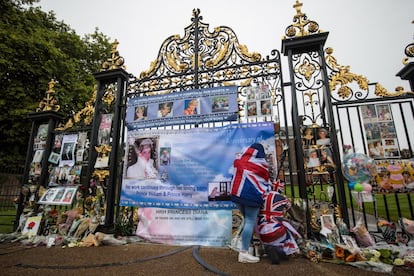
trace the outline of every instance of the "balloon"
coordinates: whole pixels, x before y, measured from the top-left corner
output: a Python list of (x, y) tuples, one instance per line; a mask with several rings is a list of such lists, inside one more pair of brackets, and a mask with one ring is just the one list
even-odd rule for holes
[(362, 192), (363, 190), (363, 185), (360, 183), (356, 183), (354, 187), (354, 190), (358, 192)]
[(349, 189), (352, 190), (353, 190), (356, 183), (354, 182), (349, 182), (348, 185)]
[(360, 153), (351, 153), (345, 155), (343, 159), (343, 173), (345, 178), (350, 182), (363, 182), (368, 180), (375, 175), (376, 170), (375, 161), (371, 158), (364, 154)]
[(371, 184), (367, 183), (363, 183), (362, 186), (363, 184), (363, 191), (370, 192), (372, 191), (372, 187)]

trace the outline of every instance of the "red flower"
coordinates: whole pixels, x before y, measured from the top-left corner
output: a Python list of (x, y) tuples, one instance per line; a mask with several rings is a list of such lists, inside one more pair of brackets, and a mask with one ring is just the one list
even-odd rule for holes
[(31, 229), (37, 224), (33, 221), (28, 224), (28, 229)]

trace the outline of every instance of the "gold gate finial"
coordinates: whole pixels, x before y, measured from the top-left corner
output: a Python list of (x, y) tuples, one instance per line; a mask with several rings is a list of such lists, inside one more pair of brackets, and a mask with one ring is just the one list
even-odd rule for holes
[(39, 106), (36, 110), (36, 112), (49, 111), (59, 111), (60, 109), (60, 105), (58, 105), (58, 101), (55, 99), (53, 94), (55, 93), (54, 88), (54, 86), (56, 82), (52, 79), (51, 80), (48, 84), (48, 89), (45, 94), (44, 98), (42, 100), (39, 104)]
[(296, 15), (294, 15), (293, 20), (294, 23), (288, 26), (285, 31), (285, 35), (282, 39), (297, 37), (308, 36), (308, 35), (320, 33), (319, 25), (316, 21), (308, 20), (306, 14), (301, 11), (301, 9), (303, 5), (299, 0), (296, 0), (295, 5), (294, 3), (293, 7), (296, 11)]
[(101, 71), (113, 70), (116, 69), (120, 68), (125, 69), (124, 60), (124, 58), (119, 55), (119, 51), (117, 49), (119, 43), (117, 39), (115, 39), (115, 40), (112, 44), (111, 57), (106, 60), (102, 65), (102, 67)]

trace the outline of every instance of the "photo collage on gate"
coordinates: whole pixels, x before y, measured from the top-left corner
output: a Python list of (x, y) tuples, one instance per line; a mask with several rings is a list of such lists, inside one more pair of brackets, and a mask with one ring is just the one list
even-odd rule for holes
[(308, 125), (303, 127), (302, 134), (302, 142), (304, 154), (304, 164), (307, 172), (306, 177), (307, 184), (310, 185), (316, 180), (319, 181), (330, 182), (329, 174), (335, 171), (337, 167), (333, 160), (331, 141), (329, 135), (329, 128), (321, 127), (312, 125)]
[(390, 104), (369, 104), (360, 106), (365, 132), (365, 138), (367, 146), (367, 150), (369, 157), (375, 160), (377, 172), (375, 177), (376, 185), (374, 188), (377, 192), (414, 192), (414, 162), (411, 160), (405, 160), (400, 150), (396, 127), (393, 118)]
[(247, 118), (251, 118), (265, 116), (272, 116), (272, 111), (271, 92), (269, 88), (266, 84), (263, 84), (259, 86), (251, 86), (246, 88), (246, 93), (247, 97), (245, 109)]
[(370, 157), (374, 159), (395, 158), (400, 157), (400, 153), (396, 130), (391, 112), (391, 108), (389, 104), (370, 104), (360, 106), (360, 110), (362, 115), (365, 132), (365, 137), (367, 142), (369, 158)]
[(87, 136), (88, 132), (80, 132), (76, 134), (56, 134), (51, 152), (48, 158), (49, 170), (48, 190), (46, 192), (40, 199), (38, 203), (40, 204), (63, 205), (67, 205), (72, 203), (79, 185), (83, 166), (87, 165), (89, 141)]

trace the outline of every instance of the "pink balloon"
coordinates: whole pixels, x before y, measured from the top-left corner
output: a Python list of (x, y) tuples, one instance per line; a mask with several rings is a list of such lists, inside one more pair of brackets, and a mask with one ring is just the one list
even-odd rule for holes
[(367, 192), (371, 192), (372, 190), (372, 185), (368, 183), (363, 183), (363, 190)]

